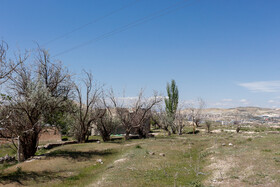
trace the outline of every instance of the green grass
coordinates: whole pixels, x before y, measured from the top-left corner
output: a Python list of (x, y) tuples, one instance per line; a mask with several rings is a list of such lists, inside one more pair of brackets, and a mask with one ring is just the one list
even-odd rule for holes
[(12, 163), (6, 163), (0, 164), (0, 173), (4, 171), (3, 170), (16, 164), (16, 162)]
[[(141, 149), (136, 145), (125, 157), (129, 159), (122, 165), (118, 165), (118, 167), (112, 170), (105, 186), (114, 186), (114, 184), (122, 184), (125, 180), (125, 186), (172, 186), (176, 185), (180, 186), (184, 185), (193, 186), (202, 184), (202, 181), (209, 175), (203, 171), (203, 169), (207, 162), (207, 158), (210, 154), (208, 152), (204, 152), (204, 148), (208, 145), (206, 141), (194, 141), (183, 143), (182, 140), (175, 137), (167, 137), (163, 138), (158, 138), (155, 140), (138, 140), (137, 143), (141, 142)], [(164, 153), (166, 156), (160, 156), (159, 153)], [(189, 148), (189, 143), (193, 145), (192, 148)], [(154, 155), (150, 155), (149, 152), (154, 152)]]
[[(30, 162), (26, 162), (15, 165), (3, 165), (0, 174), (0, 181), (5, 184), (20, 184), (28, 186), (90, 186), (98, 183), (98, 186), (192, 186), (225, 186), (229, 184), (236, 186), (265, 185), (278, 186), (280, 183), (278, 172), (280, 169), (279, 134), (273, 134), (265, 133), (271, 128), (255, 127), (246, 127), (245, 131), (264, 130), (265, 132), (256, 133), (227, 133), (226, 130), (235, 128), (230, 126), (226, 127), (213, 126), (213, 129), (224, 129), (224, 131), (219, 133), (207, 133), (201, 130), (198, 134), (185, 134), (181, 136), (175, 135), (167, 136), (163, 130), (157, 130), (161, 133), (154, 138), (146, 139), (134, 139), (126, 141), (122, 138), (117, 137), (108, 142), (78, 144), (68, 145), (57, 147), (47, 151), (42, 149), (35, 154), (39, 155), (43, 154), (47, 155), (41, 159)], [(188, 126), (184, 130), (185, 133), (192, 132), (192, 127)], [(102, 159), (103, 164), (98, 163), (96, 159)], [(101, 139), (97, 135), (90, 139)], [(8, 147), (3, 147), (2, 152), (6, 151)], [(220, 183), (210, 182), (214, 179)], [(205, 128), (201, 126), (198, 130)], [(17, 167), (22, 169), (18, 171)], [(231, 147), (229, 143), (233, 144)]]
[(68, 186), (84, 186), (89, 184), (93, 181), (97, 179), (99, 175), (106, 171), (106, 169), (109, 164), (119, 153), (116, 151), (111, 155), (109, 154), (103, 157), (103, 160), (106, 159), (106, 163), (102, 164), (90, 164), (90, 165), (80, 169), (77, 171), (77, 175), (75, 175), (68, 177), (61, 182), (56, 183), (58, 184), (51, 185), (55, 187)]
[(14, 156), (16, 153), (15, 149), (13, 145), (9, 143), (10, 144), (0, 144), (0, 157), (2, 157), (6, 155), (7, 154), (11, 156)]
[[(209, 143), (204, 139), (183, 137), (184, 141), (174, 136), (154, 139), (132, 140), (117, 143), (114, 141), (107, 143), (91, 143), (70, 145), (54, 148), (48, 153), (45, 159), (34, 161), (31, 163), (23, 163), (17, 166), (22, 168), (19, 173), (14, 165), (6, 170), (0, 177), (6, 183), (15, 182), (21, 184), (35, 186), (40, 184), (40, 186), (84, 186), (96, 183), (105, 175), (106, 179), (106, 183), (100, 186), (115, 186), (115, 184), (123, 184), (127, 186), (171, 186), (175, 185), (202, 186), (202, 182), (209, 174), (202, 169), (207, 165), (207, 158), (213, 153), (205, 150)], [(105, 164), (100, 164), (95, 161), (100, 157)], [(114, 161), (122, 159), (125, 161), (116, 163)], [(150, 155), (149, 152), (154, 152), (154, 155)], [(165, 156), (159, 154), (164, 152)], [(48, 168), (47, 173), (45, 168)]]
[(48, 151), (49, 150), (42, 148), (44, 149), (40, 149), (36, 151), (35, 155), (38, 155), (36, 156), (46, 154)]
[[(40, 160), (36, 160), (28, 163), (28, 162), (21, 163), (15, 166), (3, 168), (2, 175), (0, 172), (0, 182), (5, 184), (14, 183), (30, 186), (51, 186), (83, 186), (90, 183), (100, 173), (104, 172), (106, 168), (122, 151), (122, 149), (118, 149), (119, 145), (110, 143), (104, 145), (92, 143), (68, 145), (55, 148), (46, 153), (47, 156)], [(96, 160), (100, 158), (103, 160), (104, 164), (97, 163)], [(19, 166), (21, 169), (19, 173), (18, 170)], [(129, 150), (129, 147), (125, 148)]]

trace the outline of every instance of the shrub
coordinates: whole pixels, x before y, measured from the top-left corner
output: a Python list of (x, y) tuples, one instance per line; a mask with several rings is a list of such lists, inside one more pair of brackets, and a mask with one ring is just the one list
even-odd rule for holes
[(68, 137), (66, 136), (62, 136), (61, 140), (64, 141), (68, 141)]
[(247, 141), (252, 141), (252, 138), (248, 138)]
[(139, 149), (143, 149), (142, 148), (140, 145), (136, 145), (135, 148)]

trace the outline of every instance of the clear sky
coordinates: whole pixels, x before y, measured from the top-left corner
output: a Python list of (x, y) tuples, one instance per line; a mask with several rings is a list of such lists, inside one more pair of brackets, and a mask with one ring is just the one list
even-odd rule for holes
[(257, 106), (268, 107), (280, 107), (280, 1), (276, 0), (135, 0), (16, 0), (0, 0), (0, 38), (8, 43), (11, 51), (25, 48), (30, 49), (36, 47), (34, 40), (49, 50), (51, 55), (60, 60), (75, 74), (79, 74), (83, 69), (91, 70), (96, 80), (119, 91), (126, 89), (126, 95), (131, 97), (135, 96), (140, 88), (145, 88), (146, 94), (151, 94), (153, 89), (165, 94), (166, 82), (175, 79), (178, 85), (181, 100), (193, 100), (199, 97), (203, 98), (209, 107)]

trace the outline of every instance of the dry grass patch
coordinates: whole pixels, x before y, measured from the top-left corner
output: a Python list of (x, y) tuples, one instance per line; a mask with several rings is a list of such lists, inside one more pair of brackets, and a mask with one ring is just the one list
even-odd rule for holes
[[(277, 154), (277, 150), (279, 150), (280, 140), (278, 135), (266, 135), (262, 132), (262, 136), (256, 135), (252, 135), (249, 137), (244, 133), (232, 135), (232, 136), (224, 133), (210, 140), (217, 146), (213, 146), (212, 149), (215, 153), (212, 158), (212, 163), (209, 167), (213, 172), (212, 176), (206, 181), (206, 184), (217, 186), (265, 186), (280, 186), (280, 181), (279, 176), (280, 164), (274, 160), (278, 158)], [(229, 142), (233, 144), (232, 146), (228, 146)]]
[[(112, 143), (104, 144), (88, 143), (86, 144), (67, 145), (55, 148), (48, 153), (45, 157), (43, 157), (39, 160), (27, 161), (8, 168), (0, 175), (0, 180), (2, 184), (15, 184), (31, 186), (36, 186), (40, 183), (40, 186), (65, 186), (80, 185), (82, 186), (94, 179), (94, 177), (86, 178), (92, 175), (97, 174), (107, 166), (123, 149), (118, 149), (120, 145)], [(102, 159), (105, 164), (101, 164), (96, 162), (97, 159)]]

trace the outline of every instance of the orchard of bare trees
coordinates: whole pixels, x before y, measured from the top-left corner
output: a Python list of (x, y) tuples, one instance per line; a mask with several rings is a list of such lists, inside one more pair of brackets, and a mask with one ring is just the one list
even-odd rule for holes
[(22, 54), (17, 54), (13, 60), (7, 56), (8, 45), (3, 40), (0, 46), (0, 81), (2, 88), (1, 92), (0, 127), (0, 137), (9, 138), (13, 143), (14, 147), (17, 151), (18, 160), (23, 161), (35, 155), (38, 147), (40, 133), (45, 126), (53, 126), (75, 138), (78, 142), (83, 143), (88, 141), (92, 132), (92, 128), (95, 128), (104, 141), (110, 141), (112, 134), (123, 134), (127, 141), (131, 134), (136, 134), (140, 138), (148, 138), (150, 135), (150, 127), (151, 123), (155, 124), (169, 135), (176, 134), (180, 135), (184, 133), (184, 127), (188, 125), (192, 125), (195, 133), (195, 127), (199, 126), (201, 119), (201, 111), (204, 106), (204, 102), (200, 99), (197, 107), (182, 104), (179, 100), (179, 90), (174, 79), (166, 85), (167, 96), (164, 97), (155, 91), (153, 95), (146, 97), (143, 88), (134, 99), (127, 102), (124, 97), (120, 97), (115, 94), (113, 89), (105, 89), (103, 85), (98, 85), (89, 71), (83, 71), (80, 77), (71, 74), (65, 66), (59, 61), (51, 57), (48, 51), (39, 47), (36, 50), (28, 51)]
[(153, 111), (154, 123), (164, 130), (168, 133), (168, 135), (174, 134), (183, 135), (184, 127), (189, 126), (193, 126), (193, 135), (196, 129), (202, 121), (202, 112), (205, 105), (204, 101), (201, 99), (197, 99), (197, 101), (190, 103), (179, 102), (179, 92), (175, 80), (172, 80), (171, 83), (167, 83), (166, 92), (167, 90), (167, 96), (164, 100), (164, 105), (159, 105), (157, 109)]

